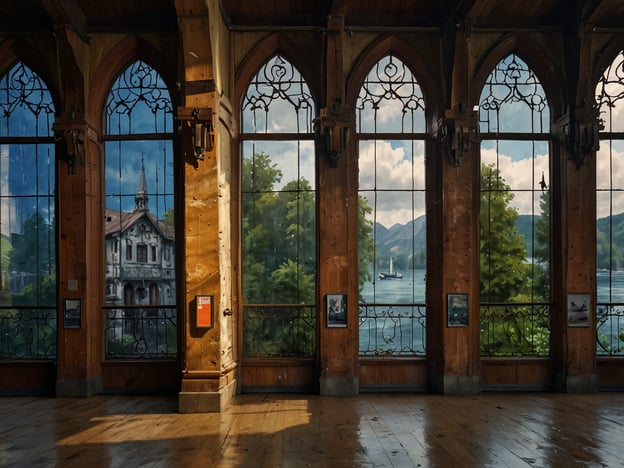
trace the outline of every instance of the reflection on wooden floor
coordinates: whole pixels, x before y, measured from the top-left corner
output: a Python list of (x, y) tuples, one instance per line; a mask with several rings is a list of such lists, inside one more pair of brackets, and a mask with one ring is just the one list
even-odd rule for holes
[(459, 467), (472, 466), (511, 467), (624, 467), (624, 393), (605, 393), (582, 395), (531, 393), (519, 394), (485, 394), (461, 397), (423, 394), (366, 394), (350, 398), (271, 394), (239, 395), (222, 414), (177, 414), (177, 400), (173, 397), (100, 396), (84, 399), (52, 399), (25, 397), (0, 397), (0, 466), (57, 467), (205, 467), (209, 466), (230, 467)]

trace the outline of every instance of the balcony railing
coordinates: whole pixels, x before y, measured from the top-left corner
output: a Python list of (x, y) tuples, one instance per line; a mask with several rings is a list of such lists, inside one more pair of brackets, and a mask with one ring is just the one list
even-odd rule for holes
[(426, 352), (426, 304), (371, 304), (364, 303), (359, 305), (359, 355), (363, 357), (391, 357), (424, 356)]
[(480, 343), (481, 355), (487, 357), (545, 357), (549, 355), (550, 349), (550, 314), (551, 306), (547, 303), (482, 303), (480, 310)]
[(316, 309), (315, 305), (281, 304), (262, 305), (254, 304), (243, 306), (244, 345), (243, 357), (252, 358), (286, 357), (291, 358), (314, 358), (316, 351)]
[(177, 310), (175, 306), (160, 306), (112, 306), (104, 307), (106, 318), (105, 332), (106, 344), (106, 359), (177, 359)]
[(599, 356), (624, 356), (624, 303), (597, 303), (596, 340), (596, 354)]
[(0, 359), (55, 359), (57, 354), (57, 312), (55, 307), (1, 307), (0, 312)]

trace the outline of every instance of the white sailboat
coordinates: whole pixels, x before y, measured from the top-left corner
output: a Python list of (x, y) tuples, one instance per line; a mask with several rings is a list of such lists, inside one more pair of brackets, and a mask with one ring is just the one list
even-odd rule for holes
[(379, 274), (379, 278), (380, 280), (393, 279), (402, 279), (403, 276), (402, 273), (396, 272), (393, 271), (393, 261), (392, 257), (390, 257), (389, 264), (389, 271), (387, 272), (380, 272)]

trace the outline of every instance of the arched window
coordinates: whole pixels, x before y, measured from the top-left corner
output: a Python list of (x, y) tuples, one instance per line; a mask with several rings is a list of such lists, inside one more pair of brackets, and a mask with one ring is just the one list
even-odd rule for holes
[(21, 62), (17, 62), (4, 74), (0, 76), (0, 276), (0, 358), (50, 359), (56, 357), (56, 269), (55, 246), (55, 154), (52, 127), (55, 111), (48, 88), (38, 75)]
[(242, 227), (242, 279), (244, 308), (243, 325), (244, 332), (243, 351), (245, 357), (313, 357), (316, 349), (316, 207), (314, 141), (312, 123), (315, 113), (313, 100), (308, 86), (297, 69), (279, 54), (266, 62), (251, 80), (241, 101)]
[[(106, 358), (174, 358), (177, 354), (175, 271), (173, 260), (166, 264), (148, 262), (147, 244), (157, 243), (173, 253), (175, 244), (174, 217), (174, 191), (173, 124), (172, 103), (168, 89), (159, 74), (145, 62), (138, 60), (126, 68), (115, 81), (108, 96), (104, 113), (106, 215), (105, 242), (116, 244), (120, 238), (126, 254), (107, 257), (105, 282), (126, 284), (116, 295), (106, 297), (107, 323)], [(160, 289), (173, 291), (162, 303), (150, 301), (151, 297), (145, 292), (148, 281)], [(129, 319), (133, 325), (126, 326)]]
[(481, 138), (480, 219), (480, 287), (481, 353), (485, 356), (547, 356), (549, 351), (550, 293), (550, 250), (549, 131), (550, 113), (544, 90), (532, 70), (517, 56), (512, 54), (500, 61), (487, 79), (481, 93), (479, 111)]
[(605, 71), (600, 79), (596, 88), (596, 100), (603, 126), (600, 136), (600, 148), (596, 155), (596, 215), (597, 243), (596, 247), (597, 321), (597, 355), (624, 356), (624, 180), (624, 51), (621, 51)]
[(364, 80), (356, 104), (356, 118), (359, 149), (359, 276), (360, 280), (359, 321), (359, 355), (364, 356), (408, 356), (425, 355), (426, 228), (425, 193), (425, 147), (426, 129), (424, 96), (411, 70), (397, 56), (389, 55), (377, 62)]

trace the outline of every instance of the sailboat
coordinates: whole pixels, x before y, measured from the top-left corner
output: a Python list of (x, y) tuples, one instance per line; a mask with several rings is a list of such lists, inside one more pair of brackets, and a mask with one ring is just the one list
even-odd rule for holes
[(394, 272), (393, 269), (393, 262), (392, 257), (390, 257), (389, 264), (389, 271), (387, 272), (380, 272), (379, 274), (379, 278), (380, 280), (393, 279), (402, 279), (403, 276), (402, 273)]

